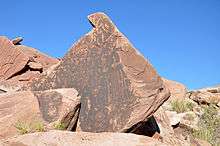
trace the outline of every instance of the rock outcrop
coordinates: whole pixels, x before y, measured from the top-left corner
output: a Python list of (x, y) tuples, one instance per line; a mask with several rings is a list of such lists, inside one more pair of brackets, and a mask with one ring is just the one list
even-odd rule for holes
[(132, 134), (122, 133), (89, 133), (83, 132), (75, 133), (77, 132), (57, 131), (50, 131), (48, 132), (36, 133), (24, 135), (17, 137), (12, 138), (5, 140), (0, 141), (0, 145), (3, 146), (37, 146), (35, 145), (42, 146), (56, 146), (54, 145), (61, 146), (168, 146), (154, 139), (149, 137)]
[(0, 80), (6, 80), (11, 78), (22, 70), (28, 62), (29, 60), (29, 58), (24, 54), (17, 48), (16, 48), (10, 40), (5, 37), (0, 37)]
[(44, 72), (52, 66), (58, 63), (60, 61), (57, 59), (55, 59), (41, 53), (35, 49), (19, 44), (22, 40), (21, 38), (17, 38), (13, 40), (12, 41), (7, 38), (3, 36), (0, 36), (0, 85), (3, 86), (9, 86), (11, 90), (13, 88), (19, 89), (34, 79), (38, 77)]
[(163, 82), (160, 77), (150, 63), (134, 48), (123, 34), (119, 32), (115, 25), (112, 22), (104, 13), (96, 13), (95, 14), (89, 15), (88, 18), (93, 27), (93, 30), (80, 39), (69, 51), (65, 56), (59, 66), (49, 75), (40, 79), (40, 80), (32, 85), (32, 90), (41, 90), (59, 88), (74, 88), (79, 92), (82, 97), (82, 107), (80, 113), (78, 128), (76, 129), (88, 132), (101, 132), (105, 131), (112, 132), (128, 132), (133, 131), (137, 128), (151, 116), (169, 96), (169, 91), (163, 84)]
[(202, 88), (204, 89), (195, 90), (188, 92), (187, 96), (191, 99), (200, 104), (215, 104), (220, 106), (220, 86), (215, 86), (217, 87)]
[(30, 125), (41, 122), (45, 127), (46, 125), (46, 129), (53, 129), (53, 125), (57, 123), (61, 123), (65, 126), (64, 128), (68, 130), (72, 130), (72, 131), (76, 128), (76, 124), (79, 112), (80, 104), (80, 97), (78, 96), (78, 92), (74, 89), (59, 89), (43, 91), (37, 91), (33, 92), (31, 91), (23, 91), (19, 92), (7, 93), (0, 94), (0, 138), (6, 138), (12, 136), (17, 135), (19, 129), (16, 129), (16, 124)]
[[(154, 115), (160, 129), (161, 141), (173, 145), (196, 145), (200, 146), (205, 145), (219, 145), (219, 134), (218, 130), (220, 126), (220, 121), (219, 114), (220, 112), (219, 105), (219, 86), (206, 88), (190, 91), (186, 93), (185, 91), (179, 89), (184, 89), (184, 86), (179, 83), (163, 79), (166, 85), (170, 90), (171, 94), (171, 98), (164, 103), (160, 108)], [(182, 92), (175, 92), (180, 91)]]

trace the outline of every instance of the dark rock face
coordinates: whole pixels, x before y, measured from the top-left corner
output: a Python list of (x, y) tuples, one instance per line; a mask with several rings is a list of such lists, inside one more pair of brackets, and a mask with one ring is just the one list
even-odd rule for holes
[[(40, 110), (42, 114), (43, 119), (48, 122), (52, 122), (56, 120), (57, 120), (58, 115), (59, 111), (60, 113), (59, 108), (62, 104), (62, 94), (59, 93), (55, 91), (50, 91), (52, 92), (34, 92), (34, 94), (38, 99), (39, 104), (40, 106)], [(53, 111), (51, 114), (50, 111)]]
[(79, 91), (81, 98), (81, 107), (79, 121), (77, 129), (82, 131), (97, 132), (109, 131), (118, 132), (127, 132), (135, 130), (137, 128), (149, 118), (169, 96), (169, 92), (163, 84), (163, 82), (150, 63), (134, 48), (123, 34), (121, 34), (108, 17), (102, 13), (95, 13), (88, 17), (93, 26), (93, 30), (80, 39), (70, 50), (65, 56), (63, 60), (57, 68), (50, 74), (32, 84), (32, 90), (43, 90), (51, 88), (74, 88)]

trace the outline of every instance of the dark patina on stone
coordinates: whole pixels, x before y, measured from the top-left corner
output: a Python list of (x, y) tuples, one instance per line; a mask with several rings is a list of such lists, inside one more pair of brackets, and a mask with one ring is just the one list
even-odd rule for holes
[(62, 97), (64, 96), (59, 93), (55, 91), (50, 91), (52, 92), (33, 92), (36, 97), (37, 97), (39, 104), (40, 110), (42, 114), (43, 119), (48, 122), (52, 122), (56, 120), (57, 120), (59, 111), (59, 108), (62, 104)]
[(77, 41), (65, 56), (59, 66), (50, 74), (32, 84), (32, 90), (43, 90), (51, 88), (75, 88), (79, 93), (81, 97), (81, 109), (77, 129), (82, 131), (95, 132), (111, 131), (116, 132), (129, 132), (133, 131), (147, 121), (163, 102), (169, 98), (169, 92), (165, 87), (160, 77), (150, 63), (134, 48), (123, 34), (118, 31), (118, 30), (109, 18), (104, 13), (94, 13), (96, 14), (89, 15), (88, 18), (93, 27), (93, 30)]

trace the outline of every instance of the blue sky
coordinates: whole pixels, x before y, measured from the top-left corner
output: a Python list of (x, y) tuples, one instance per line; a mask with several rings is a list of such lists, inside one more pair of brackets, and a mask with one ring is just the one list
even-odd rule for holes
[(110, 16), (121, 32), (123, 32), (133, 44), (153, 65), (161, 76), (184, 83), (189, 89), (193, 89), (220, 84), (220, 0), (130, 0), (53, 0), (18, 0), (1, 0), (0, 7), (0, 35), (5, 35), (10, 38), (18, 36), (24, 37), (23, 44), (37, 48), (41, 51), (55, 57), (62, 57), (68, 50), (71, 45), (87, 32), (91, 30), (91, 26), (87, 20), (87, 15), (99, 11), (104, 12)]

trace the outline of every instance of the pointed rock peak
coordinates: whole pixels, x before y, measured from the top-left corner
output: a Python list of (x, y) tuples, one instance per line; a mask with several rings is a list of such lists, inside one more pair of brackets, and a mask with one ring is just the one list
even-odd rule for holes
[(101, 27), (106, 28), (103, 30), (108, 30), (112, 28), (116, 28), (116, 27), (111, 20), (105, 13), (101, 12), (97, 12), (97, 13), (90, 14), (88, 17), (88, 19), (93, 27), (95, 28), (99, 28)]

